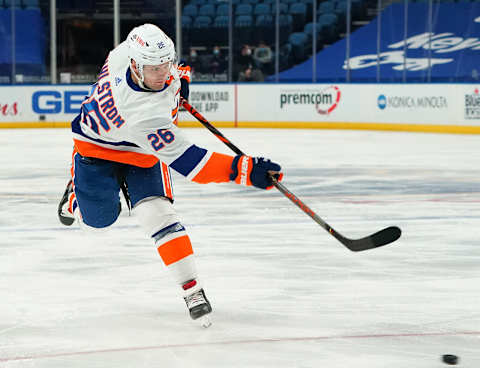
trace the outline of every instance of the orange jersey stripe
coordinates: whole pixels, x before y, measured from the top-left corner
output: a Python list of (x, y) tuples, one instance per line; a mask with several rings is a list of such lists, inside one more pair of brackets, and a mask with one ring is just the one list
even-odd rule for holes
[(233, 157), (228, 155), (223, 154), (214, 152), (210, 158), (205, 165), (192, 180), (192, 181), (203, 184), (214, 182), (218, 183), (225, 182), (229, 182), (230, 180), (229, 176), (231, 172), (231, 168)]
[(171, 185), (169, 169), (167, 165), (165, 163), (161, 162), (161, 169), (164, 187), (165, 196), (169, 198), (173, 199), (173, 193)]
[(178, 110), (178, 105), (176, 108), (172, 110), (172, 118), (177, 114)]
[(165, 243), (158, 247), (158, 252), (164, 263), (167, 266), (180, 260), (194, 253), (192, 247), (188, 234), (180, 237), (176, 238)]
[(91, 157), (112, 161), (123, 163), (146, 168), (154, 166), (158, 162), (158, 158), (152, 155), (127, 151), (122, 151), (105, 148), (92, 143), (82, 141), (74, 139), (75, 148), (82, 156)]

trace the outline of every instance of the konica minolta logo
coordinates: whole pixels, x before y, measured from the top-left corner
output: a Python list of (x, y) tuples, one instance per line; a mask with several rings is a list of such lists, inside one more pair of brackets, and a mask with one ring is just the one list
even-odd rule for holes
[(448, 102), (446, 96), (423, 96), (419, 97), (411, 96), (387, 96), (382, 94), (378, 96), (377, 101), (378, 108), (382, 110), (387, 109), (395, 108), (396, 109), (448, 109)]
[(387, 104), (387, 100), (384, 94), (381, 95), (380, 94), (377, 100), (378, 107), (383, 110), (384, 109), (385, 109)]
[(477, 88), (470, 94), (466, 94), (464, 99), (465, 103), (465, 119), (480, 119), (480, 96), (479, 89)]

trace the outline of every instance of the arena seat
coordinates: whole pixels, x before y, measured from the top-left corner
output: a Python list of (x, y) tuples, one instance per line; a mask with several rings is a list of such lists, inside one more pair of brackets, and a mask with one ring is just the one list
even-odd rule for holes
[(189, 16), (193, 18), (197, 16), (198, 14), (198, 9), (196, 5), (191, 4), (184, 6), (182, 13), (184, 15)]
[(208, 16), (212, 18), (216, 15), (216, 11), (215, 6), (214, 4), (203, 4), (205, 5), (201, 5), (198, 11), (198, 15), (203, 16)]
[(241, 3), (243, 4), (238, 4), (236, 8), (235, 13), (237, 16), (242, 15), (251, 15), (253, 12), (253, 7), (251, 6), (253, 5)]

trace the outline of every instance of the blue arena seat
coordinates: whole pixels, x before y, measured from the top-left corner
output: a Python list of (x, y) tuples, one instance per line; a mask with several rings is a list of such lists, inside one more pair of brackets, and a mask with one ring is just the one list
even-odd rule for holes
[(327, 42), (331, 42), (335, 40), (338, 36), (337, 32), (337, 28), (338, 16), (333, 13), (327, 13), (319, 16), (318, 21), (322, 28), (321, 34), (323, 39)]
[(265, 26), (272, 27), (274, 23), (273, 20), (273, 16), (270, 14), (261, 14), (256, 17), (255, 23), (256, 27), (260, 27)]
[(308, 38), (306, 34), (303, 32), (295, 32), (290, 35), (288, 40), (290, 44), (295, 45), (303, 45), (307, 42)]
[(21, 6), (21, 0), (4, 0), (4, 7), (7, 8), (11, 8), (13, 5), (16, 8), (20, 8)]
[(279, 20), (280, 28), (280, 43), (282, 44), (287, 41), (289, 35), (292, 33), (293, 29), (293, 17), (289, 14), (280, 14)]
[[(31, 8), (37, 7), (38, 9), (39, 5), (39, 0), (23, 0), (23, 6), (26, 7), (33, 7)], [(20, 0), (16, 0), (18, 1)]]
[(208, 16), (213, 18), (216, 14), (215, 4), (205, 4), (203, 5), (201, 5), (198, 11), (198, 15), (203, 16), (203, 15)]
[(333, 13), (335, 8), (335, 3), (332, 1), (325, 1), (320, 4), (317, 9), (317, 15), (319, 15), (327, 13)]
[(198, 15), (198, 9), (196, 5), (190, 4), (188, 5), (186, 5), (183, 9), (182, 14), (194, 18)]
[(307, 42), (308, 42), (308, 38), (306, 34), (302, 32), (297, 32), (290, 34), (290, 35), (288, 39), (289, 44), (291, 44), (292, 48), (292, 52), (294, 60), (296, 63), (304, 60), (306, 56), (305, 50)]
[(235, 20), (235, 26), (238, 27), (251, 27), (253, 24), (253, 17), (250, 15), (238, 15)]
[(313, 7), (313, 1), (311, 0), (297, 0), (297, 2), (301, 2), (305, 4), (307, 7), (307, 19), (312, 19)]
[(255, 33), (259, 42), (260, 38), (268, 44), (272, 44), (275, 39), (274, 24), (274, 17), (270, 14), (261, 14), (256, 16), (255, 23)]
[(291, 14), (293, 18), (293, 27), (294, 31), (298, 31), (302, 30), (305, 24), (307, 15), (307, 6), (303, 3), (292, 3), (290, 6), (289, 10), (289, 14)]
[(256, 5), (255, 6), (254, 11), (254, 15), (258, 16), (259, 15), (266, 15), (270, 14), (270, 4), (260, 3)]
[(201, 45), (210, 44), (206, 41), (210, 41), (212, 34), (213, 34), (211, 26), (212, 22), (212, 17), (202, 15), (195, 18), (193, 18), (193, 22), (192, 26), (190, 30), (190, 36), (191, 44), (197, 45)]
[(190, 42), (191, 33), (191, 29), (193, 22), (192, 18), (190, 16), (182, 15), (181, 18), (181, 24), (183, 41), (187, 44), (191, 43)]
[(246, 44), (251, 43), (252, 39), (251, 35), (253, 28), (253, 17), (250, 15), (236, 15), (234, 26), (235, 24), (235, 38), (239, 44)]
[(293, 15), (294, 14), (306, 14), (307, 8), (306, 4), (299, 2), (294, 2), (296, 3), (291, 3), (289, 7), (289, 13)]
[(334, 13), (337, 15), (339, 24), (340, 23), (344, 23), (346, 18), (347, 10), (347, 3), (344, 1), (339, 1), (341, 2), (337, 2), (335, 6)]
[(211, 39), (212, 44), (226, 44), (228, 41), (229, 16), (223, 15), (217, 15), (214, 19), (212, 26), (215, 32), (212, 32)]
[(192, 25), (192, 18), (190, 16), (182, 15), (181, 18), (181, 22), (182, 28), (190, 28)]
[(207, 2), (207, 0), (191, 0), (190, 3), (192, 5), (200, 6), (206, 4)]
[(314, 24), (311, 22), (309, 23), (307, 23), (304, 27), (304, 32), (307, 36), (308, 38), (308, 42), (311, 42), (313, 39), (314, 29), (316, 29), (317, 41), (317, 43), (320, 39), (319, 35), (320, 35), (322, 28), (322, 26), (318, 23), (316, 23), (316, 28), (314, 28)]
[(243, 4), (238, 4), (236, 8), (235, 13), (237, 16), (242, 15), (251, 15), (253, 11), (252, 5), (248, 4), (245, 4), (241, 3)]
[[(280, 3), (279, 6), (280, 14), (287, 14), (288, 12), (288, 5), (284, 3)], [(276, 13), (276, 3), (273, 3), (271, 6), (271, 13), (274, 14)]]
[(216, 16), (213, 23), (213, 27), (216, 28), (228, 28), (229, 22), (229, 17), (225, 15), (219, 15), (217, 16)]
[(227, 3), (222, 3), (217, 6), (216, 15), (218, 16), (229, 15), (229, 4)]
[(212, 22), (211, 17), (207, 16), (198, 16), (195, 18), (194, 19), (192, 27), (195, 28), (208, 28)]

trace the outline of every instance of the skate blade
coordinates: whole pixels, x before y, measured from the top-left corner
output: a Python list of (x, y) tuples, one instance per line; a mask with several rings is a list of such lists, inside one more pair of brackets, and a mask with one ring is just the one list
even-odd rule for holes
[(209, 316), (207, 314), (199, 319), (199, 321), (202, 327), (207, 328), (211, 326), (212, 324)]

